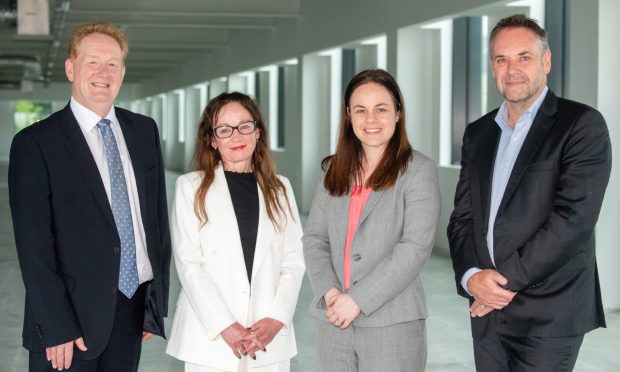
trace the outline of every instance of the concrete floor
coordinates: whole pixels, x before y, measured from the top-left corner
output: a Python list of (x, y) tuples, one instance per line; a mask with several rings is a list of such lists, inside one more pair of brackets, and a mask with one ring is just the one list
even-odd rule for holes
[[(427, 322), (428, 332), (428, 358), (427, 371), (443, 372), (456, 371), (474, 371), (469, 322), (466, 301), (455, 294), (450, 258), (439, 256), (432, 256), (424, 269), (423, 276), (429, 307), (430, 317)], [(9, 209), (8, 205), (7, 176), (7, 164), (0, 164), (0, 367), (0, 371), (12, 372), (27, 371), (27, 352), (21, 346), (21, 332), (24, 301), (24, 290), (16, 255)], [(607, 311), (608, 328), (596, 330), (586, 336), (575, 370), (581, 372), (591, 372), (595, 371), (610, 372), (620, 371), (620, 312)], [(315, 370), (312, 319), (305, 313), (312, 295), (309, 283), (305, 279), (298, 305), (295, 322), (299, 354), (292, 362), (292, 372), (311, 372)], [(145, 342), (141, 362), (140, 372), (162, 372), (183, 371), (182, 363), (165, 354), (165, 340), (158, 339)], [(174, 313), (174, 306), (180, 287), (173, 264), (171, 283), (171, 302), (170, 314)], [(170, 200), (173, 192), (176, 174), (168, 173), (168, 191)], [(168, 330), (172, 322), (168, 318), (167, 324)]]

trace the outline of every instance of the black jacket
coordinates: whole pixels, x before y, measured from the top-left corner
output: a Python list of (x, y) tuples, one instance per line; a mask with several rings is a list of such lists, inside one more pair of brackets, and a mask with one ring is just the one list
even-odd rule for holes
[[(599, 112), (585, 105), (557, 97), (549, 90), (534, 120), (513, 168), (494, 225), (494, 259), (498, 272), (508, 279), (507, 289), (519, 292), (511, 303), (502, 311), (508, 333), (525, 336), (559, 337), (579, 335), (605, 324), (596, 266), (594, 232), (611, 169), (611, 147), (606, 123)], [(486, 241), (495, 154), (501, 133), (494, 120), (497, 109), (467, 126), (462, 151), (462, 167), (455, 197), (455, 207), (450, 219), (448, 234), (458, 293), (469, 298), (459, 283), (468, 268), (493, 269)], [(489, 316), (471, 319), (474, 338), (484, 334)]]
[[(92, 153), (68, 104), (64, 109), (18, 133), (12, 142), (9, 169), (9, 193), (17, 250), (26, 292), (26, 301), (23, 334), (23, 346), (32, 351), (37, 351), (82, 337), (89, 350), (83, 353), (76, 350), (78, 359), (91, 359), (100, 355), (108, 341), (115, 313), (120, 259), (120, 241), (104, 186)], [(120, 123), (134, 169), (148, 253), (154, 276), (148, 285), (145, 306), (145, 330), (164, 336), (163, 318), (167, 312), (170, 255), (171, 251), (168, 222), (164, 172), (156, 122), (147, 117), (116, 108), (116, 115)]]

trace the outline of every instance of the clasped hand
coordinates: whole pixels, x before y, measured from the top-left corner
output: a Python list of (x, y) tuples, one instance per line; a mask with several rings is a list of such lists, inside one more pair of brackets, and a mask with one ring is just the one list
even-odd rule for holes
[(324, 295), (325, 304), (327, 308), (326, 312), (326, 316), (330, 323), (339, 328), (345, 329), (360, 315), (361, 310), (349, 294), (340, 292), (337, 288), (333, 287)]
[(467, 290), (471, 293), (475, 300), (470, 309), (470, 313), (472, 317), (481, 317), (486, 315), (495, 310), (501, 310), (509, 304), (517, 293), (503, 288), (508, 282), (505, 277), (495, 270), (487, 269), (472, 275), (467, 282)]
[(232, 350), (235, 356), (240, 359), (242, 355), (249, 355), (251, 358), (256, 359), (256, 354), (259, 350), (266, 351), (266, 347), (274, 338), (284, 325), (280, 321), (267, 317), (258, 321), (248, 328), (245, 328), (237, 322), (232, 324), (221, 332), (222, 337)]

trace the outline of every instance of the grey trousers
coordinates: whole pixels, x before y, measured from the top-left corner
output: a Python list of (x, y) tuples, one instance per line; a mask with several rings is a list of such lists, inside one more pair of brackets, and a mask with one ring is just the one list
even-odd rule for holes
[(425, 369), (427, 357), (426, 335), (425, 320), (420, 320), (407, 322), (381, 327), (362, 327), (350, 326), (344, 330), (322, 321), (316, 320), (315, 325), (315, 339), (318, 362), (318, 372), (421, 372)]

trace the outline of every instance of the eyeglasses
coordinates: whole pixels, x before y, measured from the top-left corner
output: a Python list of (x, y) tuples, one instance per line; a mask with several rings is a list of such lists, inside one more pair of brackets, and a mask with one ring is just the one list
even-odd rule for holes
[(226, 124), (218, 126), (213, 128), (213, 132), (217, 138), (223, 139), (231, 137), (235, 129), (242, 135), (248, 135), (252, 133), (256, 130), (256, 121), (249, 121), (238, 124), (237, 126), (231, 126)]

